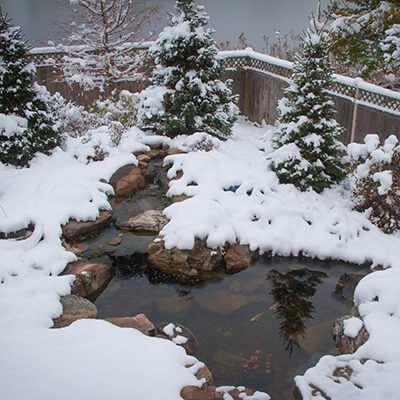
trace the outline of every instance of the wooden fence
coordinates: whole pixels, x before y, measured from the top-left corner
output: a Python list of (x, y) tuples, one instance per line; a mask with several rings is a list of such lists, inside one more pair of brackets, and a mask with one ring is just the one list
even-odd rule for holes
[[(223, 51), (219, 53), (224, 60), (226, 69), (225, 78), (233, 79), (233, 91), (240, 96), (239, 106), (243, 115), (253, 121), (273, 124), (277, 117), (277, 101), (284, 96), (284, 89), (288, 86), (292, 73), (293, 63), (255, 52), (251, 49), (231, 51)], [(361, 142), (367, 133), (378, 133), (382, 140), (394, 133), (400, 140), (400, 93), (367, 83), (359, 78), (355, 79), (335, 74), (331, 94), (337, 110), (337, 120), (346, 129), (341, 139), (346, 144), (352, 141)], [(92, 93), (83, 97), (81, 91), (77, 88), (70, 88), (66, 83), (55, 78), (57, 67), (67, 53), (67, 49), (45, 48), (31, 49), (31, 58), (38, 68), (38, 81), (48, 87), (51, 92), (59, 91), (63, 95), (82, 104), (90, 104), (99, 93)], [(138, 90), (137, 84), (133, 82), (121, 82), (118, 88), (126, 88), (133, 91)], [(147, 45), (139, 47), (143, 49)]]

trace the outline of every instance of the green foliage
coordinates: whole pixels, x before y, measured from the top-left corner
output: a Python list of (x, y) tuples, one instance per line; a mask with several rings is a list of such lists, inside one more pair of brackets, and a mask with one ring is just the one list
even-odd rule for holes
[[(195, 132), (202, 131), (221, 137), (226, 137), (230, 135), (232, 126), (236, 119), (238, 110), (235, 104), (235, 99), (230, 90), (220, 79), (223, 69), (214, 40), (211, 35), (212, 31), (204, 28), (208, 21), (208, 17), (200, 6), (194, 7), (194, 0), (177, 0), (176, 5), (177, 15), (171, 15), (169, 26), (165, 27), (155, 44), (151, 49), (154, 56), (156, 65), (152, 79), (152, 87), (143, 92), (142, 110), (140, 119), (143, 126), (151, 127), (158, 132), (172, 137), (181, 134), (191, 134)], [(161, 100), (159, 106), (150, 108), (146, 105), (157, 87), (163, 88)]]
[(331, 49), (339, 64), (356, 69), (365, 79), (378, 71), (382, 71), (386, 73), (397, 73), (400, 65), (400, 2), (396, 0), (388, 0), (384, 1), (378, 0), (332, 0), (327, 13), (328, 18), (331, 22), (331, 35), (333, 42)]
[(48, 111), (48, 102), (49, 96), (47, 92), (35, 84), (35, 67), (29, 63), (27, 45), (22, 40), (21, 28), (11, 26), (6, 17), (0, 17), (0, 114), (3, 122), (0, 126), (0, 162), (21, 166), (26, 165), (36, 152), (47, 153), (58, 144), (59, 138), (53, 127), (53, 122)]
[(278, 111), (280, 116), (276, 124), (277, 134), (276, 144), (277, 149), (272, 156), (272, 168), (276, 173), (281, 183), (291, 183), (301, 190), (306, 190), (310, 188), (319, 193), (333, 184), (344, 180), (345, 174), (341, 159), (343, 147), (336, 139), (343, 131), (334, 119), (335, 109), (328, 92), (332, 84), (332, 71), (329, 65), (328, 54), (329, 41), (321, 26), (315, 20), (303, 38), (301, 55), (297, 55), (294, 67), (293, 82), (285, 92), (286, 97), (280, 100)]
[(379, 143), (379, 138), (375, 135), (367, 135), (366, 142), (370, 139), (375, 139), (375, 144), (367, 154), (356, 160), (353, 166), (355, 170), (355, 184), (352, 195), (356, 206), (356, 210), (363, 212), (367, 212), (370, 220), (386, 233), (391, 233), (400, 231), (400, 145), (397, 138), (393, 136), (389, 137), (382, 146)]

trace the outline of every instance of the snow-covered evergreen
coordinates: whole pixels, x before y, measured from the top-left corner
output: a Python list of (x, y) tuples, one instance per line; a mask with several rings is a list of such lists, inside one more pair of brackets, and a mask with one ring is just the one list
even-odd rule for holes
[(329, 40), (320, 23), (314, 19), (302, 40), (302, 54), (297, 55), (294, 66), (293, 83), (285, 90), (286, 97), (280, 100), (278, 109), (279, 113), (279, 118), (276, 124), (277, 134), (276, 144), (278, 149), (272, 154), (272, 167), (282, 183), (292, 183), (302, 191), (311, 188), (317, 192), (321, 192), (333, 184), (341, 181), (345, 176), (345, 171), (342, 164), (341, 155), (343, 147), (336, 138), (342, 133), (342, 129), (334, 119), (335, 113), (334, 105), (329, 95), (328, 91), (332, 84), (332, 71), (329, 64), (328, 55)]
[(337, 60), (342, 66), (353, 68), (355, 72), (367, 78), (377, 73), (398, 74), (400, 63), (400, 4), (398, 0), (332, 0), (327, 13), (330, 23), (333, 44), (331, 49)]
[(229, 136), (238, 113), (238, 108), (228, 86), (220, 80), (223, 69), (212, 34), (212, 30), (205, 28), (208, 18), (202, 6), (194, 6), (194, 0), (176, 0), (176, 7), (177, 15), (170, 15), (170, 23), (160, 34), (157, 40), (150, 50), (155, 59), (155, 67), (152, 78), (152, 85), (141, 93), (141, 98), (139, 106), (139, 119), (143, 127), (151, 128), (157, 132), (170, 136), (175, 136), (181, 134), (191, 134), (198, 131), (203, 131), (221, 137)]
[(26, 165), (37, 151), (46, 153), (57, 145), (59, 140), (57, 132), (53, 128), (54, 123), (50, 115), (48, 105), (48, 92), (35, 83), (35, 69), (33, 64), (29, 62), (27, 45), (22, 39), (21, 29), (10, 24), (6, 17), (0, 17), (0, 161), (6, 164), (12, 164), (20, 166)]

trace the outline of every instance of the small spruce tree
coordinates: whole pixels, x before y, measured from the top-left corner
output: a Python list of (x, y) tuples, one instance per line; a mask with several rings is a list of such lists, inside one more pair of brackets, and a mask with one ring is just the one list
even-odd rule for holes
[[(223, 68), (215, 42), (211, 35), (213, 31), (205, 28), (208, 18), (202, 6), (194, 6), (194, 0), (176, 0), (176, 15), (171, 14), (169, 26), (165, 27), (150, 50), (155, 59), (155, 66), (150, 87), (142, 92), (139, 108), (139, 119), (144, 127), (151, 128), (155, 131), (172, 137), (181, 134), (191, 134), (198, 131), (203, 131), (219, 137), (226, 137), (230, 135), (232, 126), (237, 117), (238, 109), (235, 103), (235, 99), (227, 85), (220, 80)], [(155, 93), (158, 98), (158, 107), (152, 99)]]
[(319, 22), (313, 19), (310, 27), (302, 37), (302, 53), (296, 56), (292, 83), (285, 91), (286, 97), (280, 100), (278, 108), (279, 117), (276, 124), (277, 132), (276, 144), (277, 148), (272, 156), (272, 168), (278, 176), (281, 183), (291, 183), (301, 190), (306, 190), (310, 188), (319, 193), (334, 183), (338, 183), (344, 179), (346, 173), (342, 164), (341, 157), (344, 147), (337, 139), (343, 130), (334, 119), (335, 109), (328, 92), (332, 84), (332, 71), (329, 64), (328, 55), (328, 49), (329, 45), (328, 36)]
[(33, 64), (29, 62), (27, 45), (22, 39), (22, 33), (20, 27), (12, 26), (6, 17), (0, 17), (0, 114), (2, 121), (9, 121), (0, 124), (0, 162), (21, 166), (25, 166), (37, 151), (46, 153), (58, 144), (59, 138), (53, 127), (54, 123), (50, 116), (46, 96), (35, 83), (35, 69)]

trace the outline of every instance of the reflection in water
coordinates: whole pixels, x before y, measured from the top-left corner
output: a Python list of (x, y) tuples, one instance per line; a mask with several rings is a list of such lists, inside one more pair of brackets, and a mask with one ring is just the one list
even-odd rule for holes
[(276, 270), (269, 271), (267, 278), (272, 283), (272, 289), (270, 293), (273, 296), (276, 307), (274, 312), (281, 320), (279, 332), (285, 343), (285, 348), (291, 356), (295, 345), (299, 348), (299, 339), (304, 338), (305, 330), (305, 319), (311, 319), (315, 309), (313, 303), (309, 300), (316, 292), (316, 286), (322, 283), (322, 278), (327, 277), (327, 274), (317, 271), (312, 271), (305, 268), (301, 269), (291, 270), (286, 273), (282, 273)]

